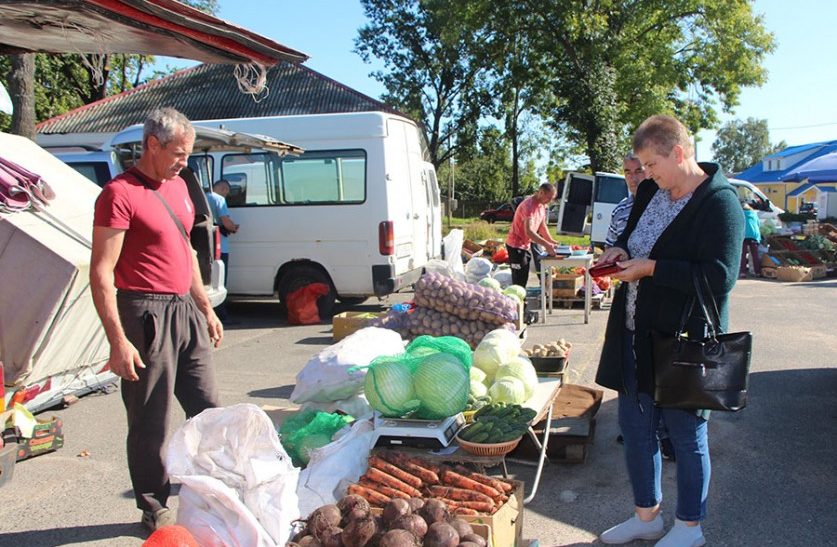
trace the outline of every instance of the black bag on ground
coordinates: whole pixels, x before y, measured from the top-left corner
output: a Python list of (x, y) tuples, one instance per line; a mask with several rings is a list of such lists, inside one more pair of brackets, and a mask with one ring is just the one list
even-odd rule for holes
[[(699, 279), (697, 271), (693, 270), (692, 274), (697, 298), (692, 297), (685, 307), (678, 332), (673, 335), (655, 331), (651, 333), (655, 382), (654, 399), (658, 406), (691, 410), (705, 409), (728, 411), (738, 411), (746, 406), (748, 382), (752, 343), (752, 334), (748, 332), (721, 334), (719, 313), (706, 277), (702, 271)], [(688, 339), (683, 334), (697, 299), (708, 327), (708, 337), (702, 340)], [(714, 316), (710, 316), (707, 300), (710, 302)]]

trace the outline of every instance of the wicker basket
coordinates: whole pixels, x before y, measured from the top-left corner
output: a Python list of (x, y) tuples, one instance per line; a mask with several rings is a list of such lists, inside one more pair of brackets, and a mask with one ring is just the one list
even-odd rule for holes
[(476, 443), (467, 441), (460, 439), (458, 433), (456, 439), (459, 446), (467, 452), (479, 456), (503, 456), (515, 449), (522, 439), (522, 436), (514, 440), (501, 443)]

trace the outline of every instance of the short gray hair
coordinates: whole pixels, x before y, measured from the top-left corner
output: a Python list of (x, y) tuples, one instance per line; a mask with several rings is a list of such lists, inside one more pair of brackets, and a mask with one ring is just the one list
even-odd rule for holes
[(147, 143), (150, 136), (156, 137), (160, 143), (164, 146), (173, 140), (175, 136), (183, 132), (194, 135), (194, 129), (191, 123), (186, 116), (173, 108), (166, 107), (153, 110), (147, 117), (144, 123), (143, 132), (143, 149), (147, 149)]
[(542, 191), (551, 193), (555, 193), (556, 192), (556, 188), (555, 187), (552, 183), (546, 182), (544, 183), (543, 183), (539, 186), (539, 190)]
[(641, 161), (638, 157), (634, 152), (629, 152), (624, 156), (623, 160), (623, 164), (624, 162), (633, 161)]

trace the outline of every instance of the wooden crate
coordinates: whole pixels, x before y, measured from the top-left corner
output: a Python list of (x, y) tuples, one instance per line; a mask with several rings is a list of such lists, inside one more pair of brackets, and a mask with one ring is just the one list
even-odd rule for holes
[(584, 276), (565, 276), (565, 274), (558, 274), (557, 276), (553, 274), (552, 285), (552, 293), (554, 298), (575, 297), (580, 289), (584, 286)]

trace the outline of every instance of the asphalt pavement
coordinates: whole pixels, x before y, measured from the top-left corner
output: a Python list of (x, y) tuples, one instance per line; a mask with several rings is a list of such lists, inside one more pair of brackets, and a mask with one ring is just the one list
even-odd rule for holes
[[(837, 451), (834, 441), (837, 430), (837, 280), (827, 279), (811, 283), (787, 284), (762, 280), (740, 280), (732, 295), (731, 330), (752, 330), (755, 341), (748, 408), (738, 413), (713, 413), (709, 426), (713, 471), (704, 532), (709, 546), (837, 546)], [(63, 417), (66, 445), (59, 451), (16, 464), (12, 480), (0, 489), (0, 546), (139, 546), (146, 536), (133, 501), (125, 459), (125, 415), (118, 392), (91, 394), (70, 407), (43, 412)], [(632, 502), (617, 431), (614, 392), (607, 390), (598, 416), (595, 439), (583, 464), (547, 464), (537, 496), (524, 512), (524, 538), (539, 538), (541, 546), (596, 545), (598, 533), (631, 515)], [(311, 356), (332, 342), (330, 325), (289, 326), (276, 303), (265, 301), (233, 301), (228, 306), (238, 324), (228, 327), (224, 345), (215, 353), (222, 404), (248, 403), (289, 407), (295, 376)], [(594, 310), (589, 324), (584, 324), (581, 309), (557, 310), (543, 323), (527, 328), (527, 345), (565, 337), (574, 344), (566, 381), (592, 387), (608, 311)], [(676, 463), (663, 462), (664, 519), (671, 526), (676, 495)], [(530, 485), (535, 469), (511, 463), (510, 473)], [(351, 309), (382, 310), (374, 299)], [(173, 428), (183, 423), (182, 412), (172, 415)], [(410, 296), (392, 297), (389, 304)], [(635, 542), (638, 547), (654, 543)]]

